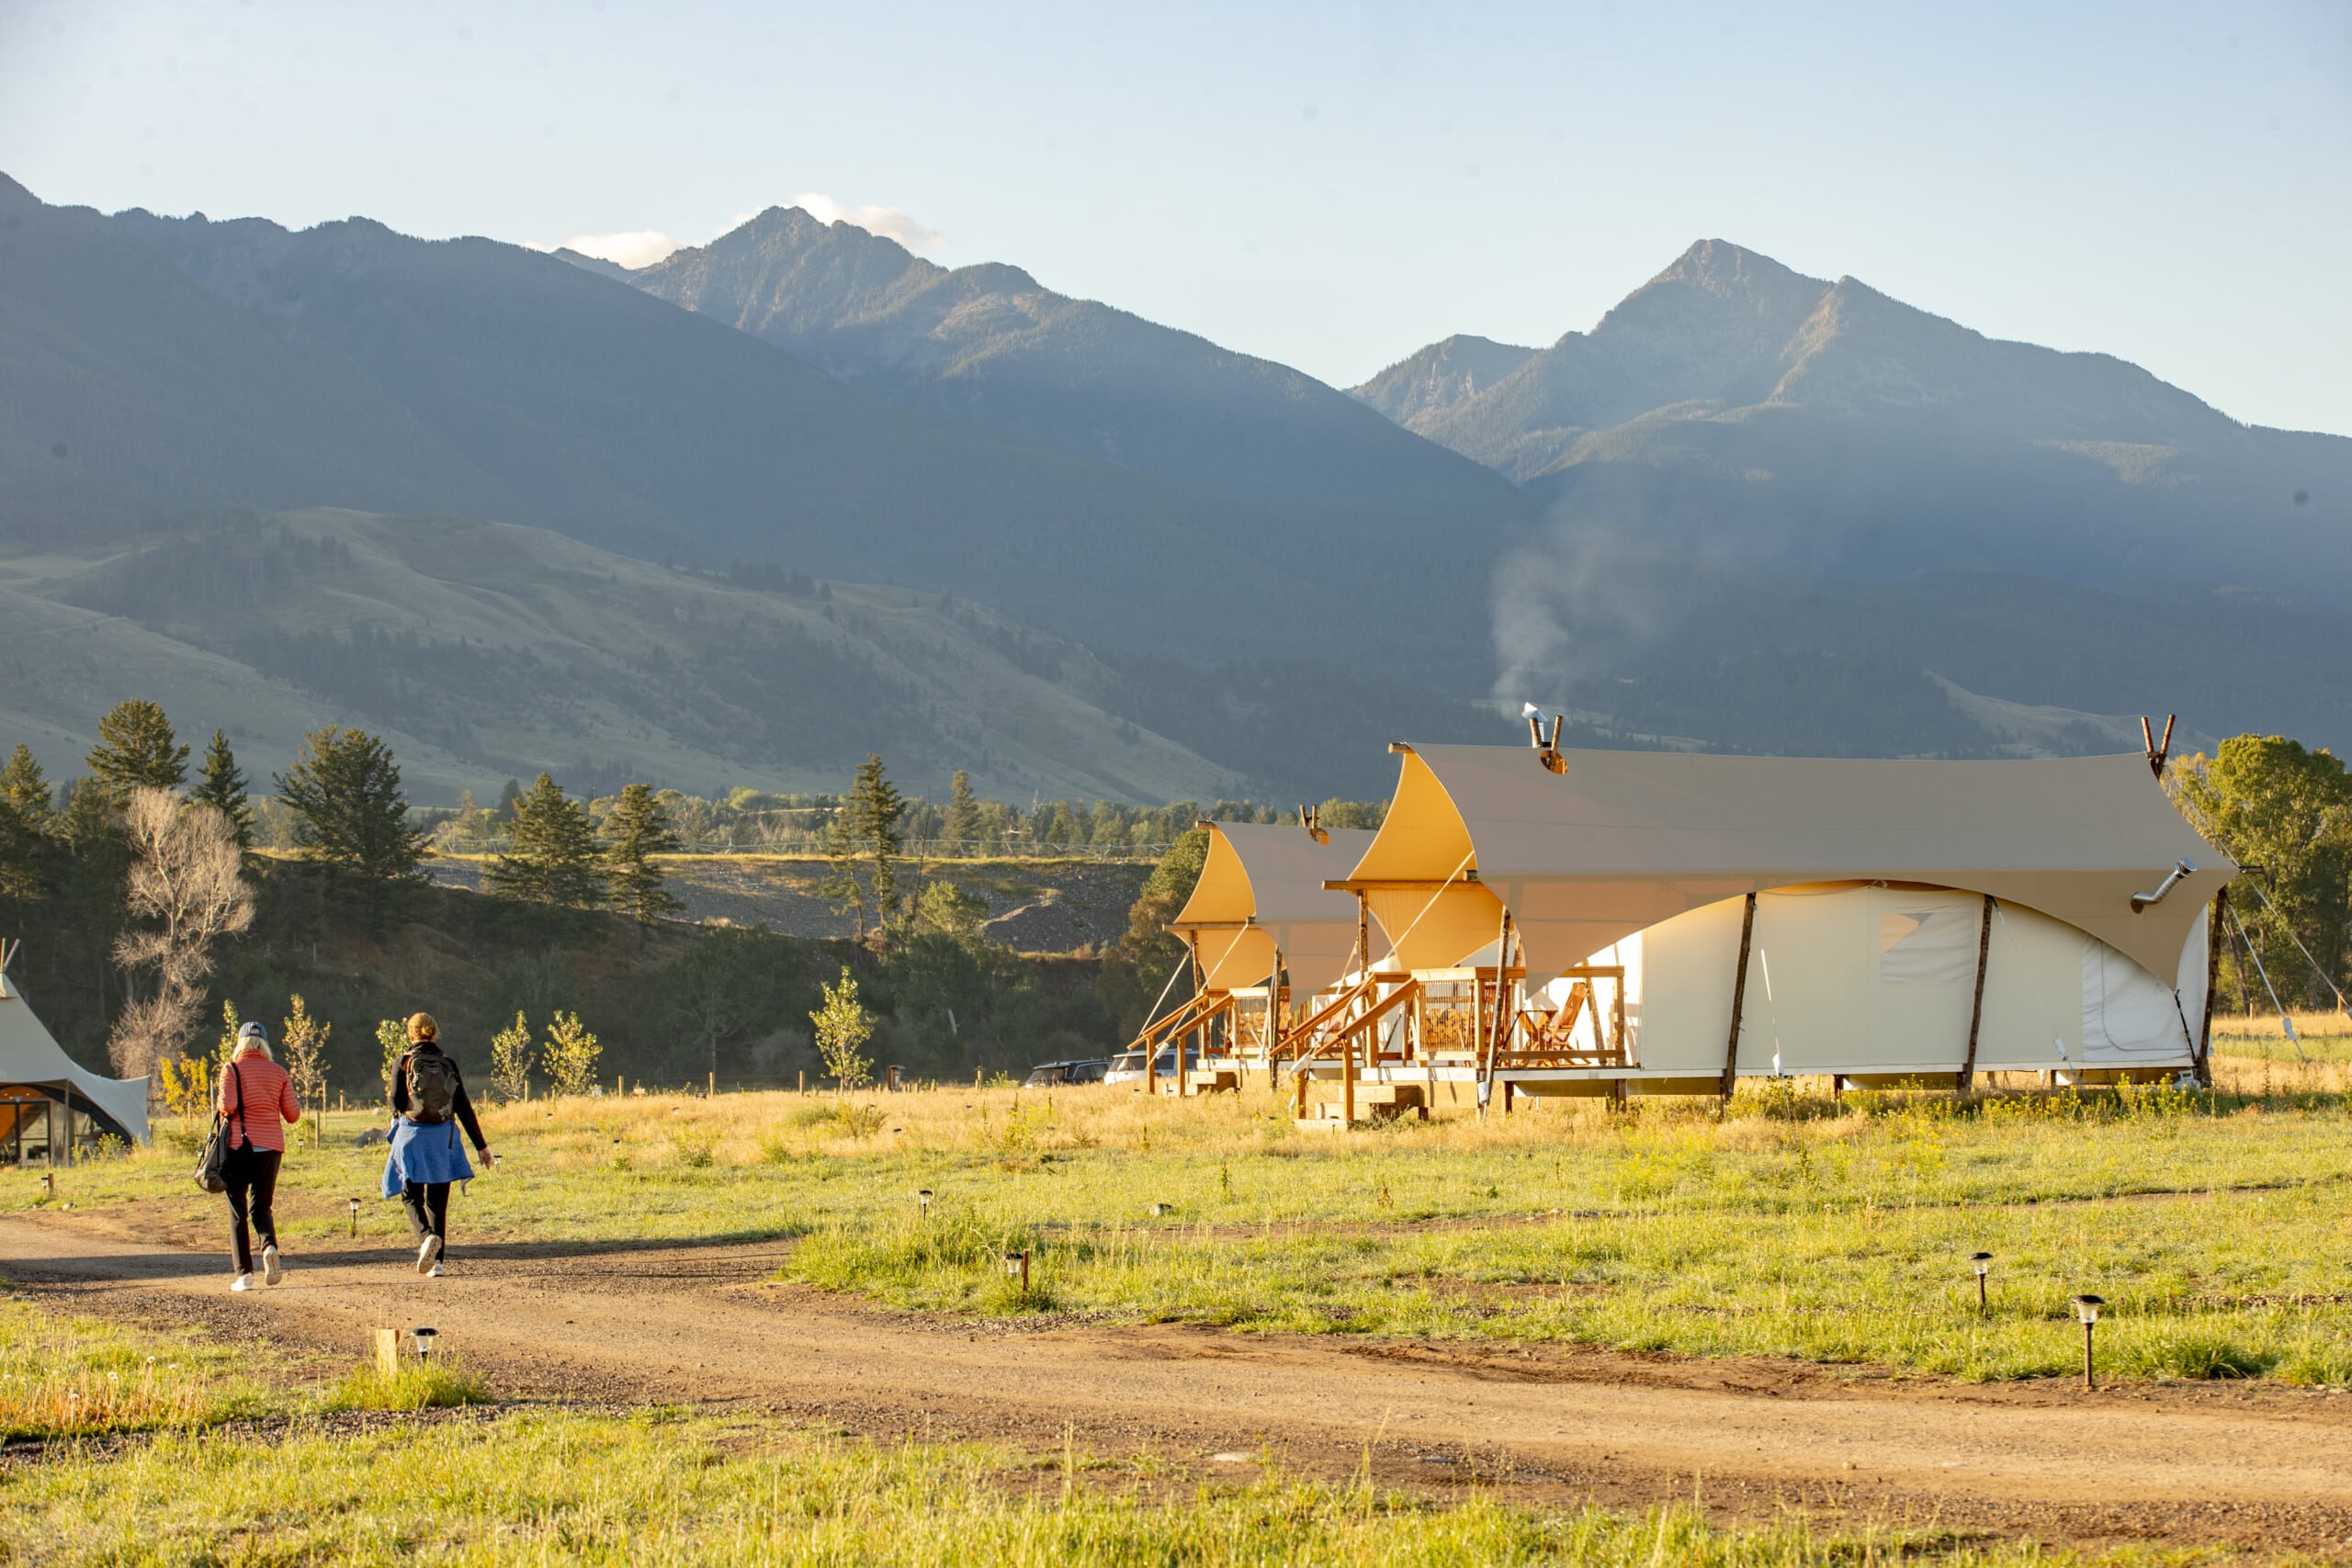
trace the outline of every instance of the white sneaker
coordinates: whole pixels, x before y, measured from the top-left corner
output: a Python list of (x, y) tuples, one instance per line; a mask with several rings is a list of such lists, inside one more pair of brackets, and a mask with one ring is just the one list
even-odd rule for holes
[(282, 1280), (284, 1270), (277, 1248), (273, 1246), (265, 1248), (263, 1256), (263, 1277), (267, 1285), (274, 1286)]
[(416, 1269), (421, 1275), (429, 1273), (435, 1262), (442, 1246), (442, 1239), (436, 1235), (427, 1235), (420, 1245), (417, 1257)]
[(250, 1292), (254, 1287), (254, 1280), (251, 1272), (239, 1273), (231, 1288), (232, 1292)]
[(445, 1269), (443, 1263), (436, 1258), (428, 1271), (428, 1278), (440, 1278), (445, 1276)]

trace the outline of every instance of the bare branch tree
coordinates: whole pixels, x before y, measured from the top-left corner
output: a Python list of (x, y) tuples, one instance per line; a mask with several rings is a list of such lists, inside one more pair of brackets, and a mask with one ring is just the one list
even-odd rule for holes
[(161, 1056), (176, 1055), (193, 1034), (218, 941), (249, 929), (255, 912), (251, 886), (242, 878), (242, 854), (232, 822), (216, 807), (182, 802), (171, 790), (139, 786), (130, 791), (122, 815), (132, 858), (126, 882), (126, 908), (133, 918), (149, 923), (124, 931), (116, 943), (115, 957), (128, 970), (151, 972), (155, 988), (125, 1006), (108, 1043), (115, 1070), (128, 1077), (148, 1074)]

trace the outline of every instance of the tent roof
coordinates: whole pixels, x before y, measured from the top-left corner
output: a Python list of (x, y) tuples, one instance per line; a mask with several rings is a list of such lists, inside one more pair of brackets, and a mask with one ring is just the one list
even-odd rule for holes
[(0, 980), (0, 1083), (70, 1088), (117, 1122), (135, 1139), (144, 1142), (149, 1134), (147, 1114), (148, 1079), (119, 1080), (90, 1072), (73, 1061), (35, 1014), (13, 980)]
[[(1510, 908), (1528, 942), (1531, 968), (1557, 969), (1676, 913), (1753, 890), (1830, 880), (1911, 882), (1964, 888), (2031, 907), (2098, 937), (2159, 976), (2170, 976), (2201, 907), (2236, 869), (2179, 817), (2139, 753), (2083, 758), (1982, 761), (1829, 760), (1655, 752), (1568, 751), (1556, 775), (1527, 747), (1404, 746), (1399, 789), (1385, 823), (1350, 881), (1453, 880), (1468, 872)], [(2129, 896), (2152, 889), (2180, 859), (2199, 867), (2160, 904), (2134, 914)]]
[(1293, 992), (1318, 990), (1337, 977), (1354, 944), (1357, 908), (1351, 895), (1327, 889), (1325, 882), (1343, 877), (1369, 848), (1375, 835), (1369, 829), (1326, 829), (1323, 843), (1300, 826), (1212, 823), (1209, 851), (1194, 891), (1169, 928), (1194, 941), (1212, 990), (1264, 984), (1278, 951), (1291, 972)]

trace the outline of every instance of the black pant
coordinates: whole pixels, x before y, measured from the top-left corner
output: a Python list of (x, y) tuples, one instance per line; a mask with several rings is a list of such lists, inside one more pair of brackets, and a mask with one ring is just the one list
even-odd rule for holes
[(275, 1187), (282, 1158), (281, 1152), (243, 1146), (231, 1150), (224, 1160), (223, 1173), (227, 1180), (226, 1195), (230, 1209), (232, 1254), (238, 1274), (248, 1274), (253, 1270), (248, 1216), (252, 1229), (259, 1233), (266, 1247), (276, 1247), (273, 1206)]
[(416, 1239), (421, 1246), (427, 1234), (442, 1238), (446, 1250), (447, 1212), (450, 1186), (449, 1182), (424, 1183), (403, 1181), (401, 1200)]

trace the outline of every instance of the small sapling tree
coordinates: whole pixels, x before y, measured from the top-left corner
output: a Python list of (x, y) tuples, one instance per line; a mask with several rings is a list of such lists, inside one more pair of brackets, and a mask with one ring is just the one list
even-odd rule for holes
[(838, 984), (822, 987), (823, 1006), (809, 1015), (814, 1028), (815, 1043), (828, 1074), (834, 1078), (838, 1090), (845, 1096), (865, 1086), (870, 1080), (871, 1065), (863, 1051), (873, 1032), (873, 1019), (859, 1001), (857, 983), (844, 965)]
[(400, 1059), (408, 1050), (405, 1025), (401, 1020), (385, 1019), (379, 1021), (375, 1032), (380, 1053), (380, 1075), (388, 1100)]
[(494, 1033), (491, 1041), (491, 1084), (494, 1096), (503, 1102), (518, 1102), (526, 1097), (533, 1054), (531, 1035), (525, 1013), (517, 1010), (512, 1025)]
[(552, 1014), (541, 1062), (557, 1094), (585, 1095), (596, 1079), (601, 1047), (596, 1036), (585, 1029), (576, 1013), (568, 1014), (559, 1011)]
[[(300, 1104), (323, 1109), (328, 1067), (324, 1050), (333, 1025), (309, 1014), (305, 999), (298, 993), (289, 998), (289, 1014), (283, 1021), (281, 1043), (285, 1066)], [(313, 1119), (314, 1144), (323, 1137)]]

